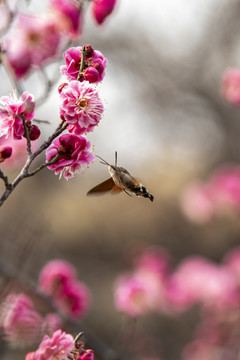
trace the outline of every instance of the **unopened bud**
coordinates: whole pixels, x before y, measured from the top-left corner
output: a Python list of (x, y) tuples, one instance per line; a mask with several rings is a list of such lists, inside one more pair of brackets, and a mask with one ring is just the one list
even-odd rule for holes
[(89, 58), (90, 57), (93, 55), (93, 51), (94, 51), (91, 45), (87, 44), (85, 46), (84, 44), (85, 52), (85, 56)]
[[(41, 133), (39, 128), (37, 128), (39, 127), (33, 124), (32, 123), (29, 127), (28, 131), (29, 135), (29, 139), (32, 141), (34, 141), (38, 139)], [(23, 136), (26, 137), (26, 135)]]
[(12, 148), (8, 146), (4, 146), (0, 147), (0, 162), (2, 162), (8, 158), (12, 155)]
[(95, 67), (91, 66), (87, 68), (84, 72), (84, 76), (85, 80), (89, 81), (89, 83), (93, 83), (98, 81), (99, 77), (99, 73), (97, 69)]

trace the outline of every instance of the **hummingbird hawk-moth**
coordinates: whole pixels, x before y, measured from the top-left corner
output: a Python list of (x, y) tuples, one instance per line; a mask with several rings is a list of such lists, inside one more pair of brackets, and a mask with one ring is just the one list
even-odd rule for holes
[(108, 192), (115, 194), (119, 193), (123, 191), (128, 195), (131, 196), (128, 192), (133, 193), (137, 196), (142, 196), (150, 199), (152, 202), (154, 198), (148, 191), (145, 186), (144, 186), (128, 172), (125, 168), (117, 166), (117, 152), (115, 152), (115, 165), (111, 165), (104, 160), (99, 156), (95, 155), (101, 160), (100, 163), (108, 166), (109, 174), (110, 172), (111, 177), (88, 191), (87, 195), (93, 195), (102, 194)]

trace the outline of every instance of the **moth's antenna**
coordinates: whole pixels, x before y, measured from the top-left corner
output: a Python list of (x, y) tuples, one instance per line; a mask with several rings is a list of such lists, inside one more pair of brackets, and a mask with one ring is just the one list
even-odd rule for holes
[(101, 156), (96, 155), (96, 157), (97, 157), (103, 161), (101, 161), (99, 162), (105, 165), (110, 166), (112, 166), (110, 164), (105, 161), (105, 160), (100, 157)]
[(117, 168), (117, 151), (115, 151), (115, 165)]

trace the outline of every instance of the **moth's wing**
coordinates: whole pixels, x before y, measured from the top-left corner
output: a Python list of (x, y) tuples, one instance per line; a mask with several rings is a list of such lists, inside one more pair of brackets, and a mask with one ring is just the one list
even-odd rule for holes
[(96, 186), (88, 191), (87, 195), (98, 195), (106, 193), (104, 192), (118, 193), (122, 191), (122, 189), (115, 184), (112, 178), (110, 178), (101, 183)]

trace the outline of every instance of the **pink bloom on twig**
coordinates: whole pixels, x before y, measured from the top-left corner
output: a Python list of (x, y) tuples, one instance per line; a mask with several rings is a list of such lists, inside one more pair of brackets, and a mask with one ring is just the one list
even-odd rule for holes
[(35, 102), (32, 94), (25, 92), (18, 99), (15, 92), (12, 96), (2, 96), (0, 99), (0, 136), (4, 136), (6, 137), (11, 136), (17, 140), (22, 139), (25, 133), (23, 122), (23, 116), (25, 119), (26, 123), (30, 124), (34, 117)]
[(74, 340), (72, 335), (66, 333), (61, 330), (56, 330), (51, 338), (46, 335), (44, 337), (38, 348), (35, 352), (28, 353), (25, 358), (25, 360), (65, 360), (74, 348)]
[[(103, 80), (105, 73), (105, 69), (107, 65), (107, 59), (103, 56), (101, 52), (97, 50), (93, 50), (93, 48), (89, 45), (83, 45), (87, 50), (83, 70), (79, 79), (81, 82), (85, 80), (91, 83), (99, 82)], [(61, 66), (60, 70), (63, 75), (67, 77), (68, 81), (77, 80), (79, 75), (81, 64), (82, 51), (83, 47), (74, 47), (70, 48), (64, 53), (65, 63), (66, 65)]]
[(90, 146), (90, 142), (84, 137), (71, 134), (65, 134), (55, 139), (46, 151), (46, 159), (48, 163), (59, 154), (59, 156), (55, 163), (48, 166), (49, 170), (55, 170), (55, 175), (60, 174), (61, 177), (62, 173), (66, 179), (72, 178), (74, 174), (80, 170), (84, 164), (88, 164), (93, 161), (95, 157), (93, 153), (89, 151)]
[(105, 20), (113, 11), (116, 4), (116, 0), (94, 0), (92, 1), (91, 10), (92, 14), (98, 24), (101, 25)]
[(38, 15), (28, 14), (19, 14), (16, 27), (9, 33), (5, 41), (4, 46), (6, 49), (7, 60), (14, 71), (17, 78), (20, 78), (26, 75), (29, 70), (34, 66), (40, 67), (44, 65), (45, 61), (53, 57), (57, 54), (58, 48), (60, 41), (60, 35), (57, 27), (54, 21), (49, 17), (37, 14)]
[(69, 36), (71, 40), (75, 40), (81, 35), (83, 23), (83, 16), (82, 9), (80, 3), (75, 0), (50, 0), (50, 7), (53, 13), (54, 18), (57, 25), (61, 31)]
[(104, 109), (103, 105), (99, 97), (97, 90), (93, 87), (85, 83), (81, 83), (78, 81), (71, 81), (68, 86), (64, 86), (60, 94), (60, 115), (62, 119), (69, 123), (68, 131), (80, 135), (87, 132), (91, 132), (99, 122), (102, 116)]

